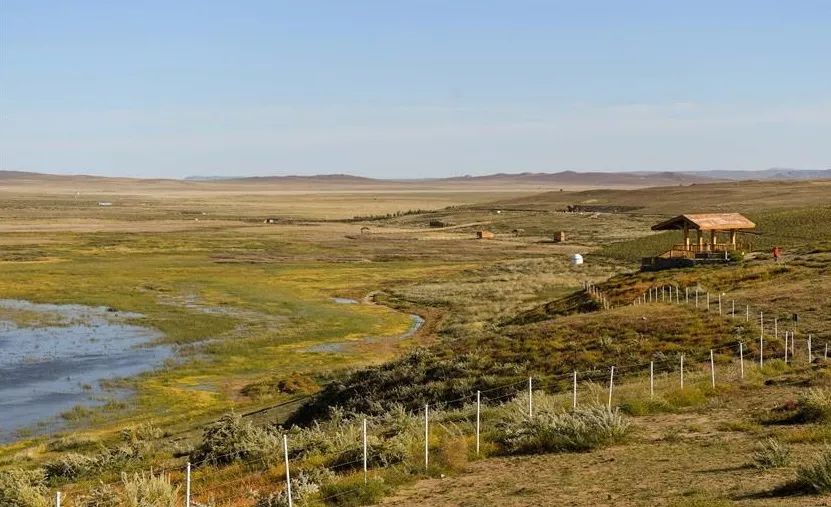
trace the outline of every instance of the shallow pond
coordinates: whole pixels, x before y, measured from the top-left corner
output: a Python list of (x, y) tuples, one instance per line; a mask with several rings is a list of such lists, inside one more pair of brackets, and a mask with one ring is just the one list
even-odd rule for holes
[(0, 299), (0, 441), (12, 441), (22, 429), (39, 433), (47, 433), (59, 427), (60, 420), (57, 416), (77, 405), (92, 406), (103, 403), (103, 399), (125, 394), (111, 391), (104, 393), (98, 383), (104, 380), (132, 376), (155, 368), (173, 353), (170, 347), (148, 345), (161, 336), (158, 331), (130, 324), (126, 321), (139, 315), (110, 311), (106, 308), (75, 305), (36, 304), (25, 301)]

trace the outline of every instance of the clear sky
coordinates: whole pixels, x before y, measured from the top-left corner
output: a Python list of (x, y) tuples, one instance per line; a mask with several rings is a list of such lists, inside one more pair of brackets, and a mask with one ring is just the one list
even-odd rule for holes
[(347, 0), (257, 1), (235, 0), (93, 1), (0, 0), (0, 169), (137, 176), (240, 175), (346, 173), (383, 177), (412, 177), (528, 171), (762, 169), (770, 167), (831, 168), (831, 1), (699, 0), (623, 1)]

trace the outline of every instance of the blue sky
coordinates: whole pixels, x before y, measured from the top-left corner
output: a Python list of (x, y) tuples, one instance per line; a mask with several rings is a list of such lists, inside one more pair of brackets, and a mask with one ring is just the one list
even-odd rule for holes
[(0, 169), (137, 176), (240, 175), (347, 173), (393, 178), (531, 171), (762, 169), (770, 167), (831, 168), (831, 2), (825, 1), (391, 1), (76, 1), (0, 0)]

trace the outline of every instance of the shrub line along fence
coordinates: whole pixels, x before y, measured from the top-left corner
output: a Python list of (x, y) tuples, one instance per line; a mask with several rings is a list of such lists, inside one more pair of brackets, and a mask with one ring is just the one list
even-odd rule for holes
[[(497, 401), (497, 406), (507, 399), (527, 396), (527, 418), (534, 418), (534, 391), (538, 391), (571, 395), (571, 409), (577, 410), (580, 382), (591, 386), (601, 382), (607, 385), (606, 408), (611, 411), (613, 406), (615, 386), (622, 385), (621, 376), (648, 374), (648, 394), (654, 399), (656, 374), (663, 374), (666, 381), (670, 373), (676, 374), (679, 389), (685, 389), (685, 375), (698, 366), (706, 365), (711, 388), (717, 387), (716, 354), (721, 356), (729, 352), (730, 361), (738, 361), (738, 380), (744, 380), (746, 356), (758, 356), (758, 369), (764, 368), (765, 352), (765, 324), (769, 323), (778, 342), (779, 330), (778, 318), (766, 322), (760, 311), (758, 349), (756, 353), (742, 341), (722, 345), (697, 354), (680, 353), (677, 357), (625, 365), (613, 365), (607, 368), (571, 372), (558, 375), (537, 377), (476, 391), (459, 398), (426, 404), (423, 409), (424, 431), (424, 470), (428, 473), (430, 465), (430, 448), (431, 408), (438, 409), (469, 400), (475, 400), (475, 420), (474, 424), (475, 456), (481, 454), (482, 407)], [(208, 463), (218, 463), (219, 458), (229, 458), (240, 455), (238, 451), (177, 466), (156, 469), (154, 473), (182, 472), (184, 491), (183, 506), (193, 507), (249, 497), (245, 495), (234, 494), (220, 498), (212, 498), (207, 495), (232, 484), (244, 482), (247, 477), (239, 477), (202, 488), (192, 488), (192, 470)], [(369, 482), (370, 458), (380, 457), (381, 452), (371, 453), (368, 447), (368, 417), (361, 419), (361, 458), (327, 467), (331, 472), (361, 464), (364, 486)], [(649, 288), (632, 302), (633, 306), (655, 303), (683, 304), (680, 287), (669, 285)], [(285, 432), (282, 437), (282, 459), (285, 469), (285, 490), (289, 507), (294, 505), (289, 447), (289, 435)], [(696, 286), (695, 291), (685, 288), (683, 303), (710, 311), (712, 304), (709, 292), (702, 293)], [(781, 356), (785, 363), (794, 362), (796, 327), (784, 333), (785, 345)], [(731, 300), (729, 313), (724, 314), (723, 293), (717, 297), (718, 315), (737, 318), (735, 300)], [(584, 287), (587, 292), (601, 300), (604, 309), (612, 308), (608, 301), (596, 287), (587, 283)], [(360, 492), (361, 485), (319, 499), (325, 502), (347, 494)], [(812, 343), (813, 336), (808, 334), (806, 358), (809, 364), (814, 362)], [(517, 391), (483, 399), (483, 394), (506, 389), (517, 386)], [(254, 459), (237, 462), (241, 467), (257, 463), (268, 464), (263, 456)], [(60, 507), (66, 498), (62, 491), (54, 491), (55, 507)], [(307, 400), (312, 396), (305, 396), (279, 404), (282, 406)], [(383, 467), (389, 470), (401, 471), (402, 463)], [(745, 321), (750, 323), (750, 305), (745, 305)], [(828, 360), (828, 343), (824, 343), (823, 359)], [(204, 503), (198, 502), (196, 497), (202, 498)], [(766, 357), (775, 358), (775, 353)], [(115, 480), (108, 485), (118, 484)]]

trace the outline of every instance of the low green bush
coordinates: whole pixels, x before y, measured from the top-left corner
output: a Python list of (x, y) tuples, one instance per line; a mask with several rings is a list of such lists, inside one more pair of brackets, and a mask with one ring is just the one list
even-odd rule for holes
[(795, 419), (799, 422), (826, 422), (831, 421), (831, 394), (828, 390), (822, 389), (812, 388), (799, 398), (797, 402), (798, 407)]
[(555, 452), (575, 452), (586, 451), (621, 441), (629, 432), (630, 424), (617, 410), (611, 411), (604, 407), (592, 407), (577, 410), (573, 412), (557, 413), (550, 411), (540, 411), (532, 417), (515, 418), (501, 421), (497, 427), (496, 439), (506, 454), (525, 454)]
[(827, 493), (831, 492), (831, 448), (827, 448), (818, 455), (813, 463), (800, 467), (797, 471), (795, 487), (800, 490), (813, 493)]
[(775, 438), (769, 438), (764, 441), (759, 443), (756, 448), (753, 455), (753, 463), (756, 468), (763, 469), (768, 469), (781, 467), (787, 465), (790, 460), (791, 451), (789, 447)]
[(266, 430), (255, 426), (249, 421), (242, 419), (238, 414), (232, 413), (224, 416), (208, 426), (204, 430), (201, 444), (193, 451), (190, 457), (191, 462), (198, 465), (205, 464), (218, 465), (230, 463), (237, 460), (247, 460), (259, 457), (272, 459), (282, 453), (282, 442), (278, 435), (273, 434)]
[(332, 505), (342, 507), (351, 507), (376, 504), (389, 491), (389, 487), (381, 478), (377, 478), (370, 479), (365, 485), (363, 481), (363, 476), (356, 476), (344, 480), (327, 484), (322, 487), (320, 491), (320, 497), (324, 499), (327, 505)]
[(7, 507), (46, 507), (52, 504), (47, 498), (46, 477), (42, 470), (31, 470), (11, 469), (0, 472), (0, 506)]
[(178, 507), (179, 486), (174, 486), (170, 481), (169, 477), (165, 475), (146, 474), (142, 473), (129, 476), (124, 472), (122, 476), (123, 494), (123, 505), (129, 507)]

